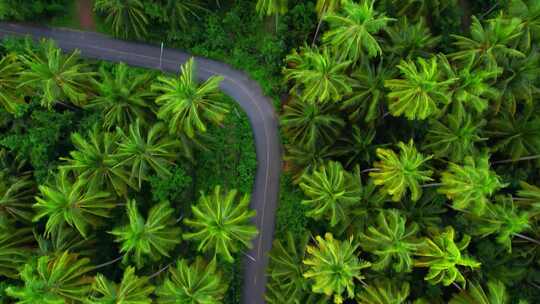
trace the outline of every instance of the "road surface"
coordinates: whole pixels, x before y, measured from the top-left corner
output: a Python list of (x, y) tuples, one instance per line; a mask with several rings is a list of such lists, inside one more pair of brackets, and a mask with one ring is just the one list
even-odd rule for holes
[[(268, 261), (267, 254), (272, 244), (279, 187), (279, 180), (281, 165), (281, 149), (278, 133), (278, 120), (270, 99), (264, 96), (259, 85), (245, 74), (232, 68), (226, 64), (204, 58), (195, 57), (198, 69), (199, 79), (204, 80), (214, 75), (220, 75), (224, 77), (221, 88), (224, 92), (233, 98), (243, 109), (249, 118), (255, 139), (256, 151), (258, 164), (251, 201), (251, 206), (257, 213), (254, 222), (259, 231), (259, 235), (253, 242), (253, 247), (244, 258), (245, 267), (243, 293), (243, 303), (250, 304), (256, 304), (265, 303), (264, 298), (266, 280), (265, 271)], [(0, 22), (0, 38), (7, 36), (19, 35), (30, 35), (36, 39), (45, 37), (54, 39), (60, 47), (66, 51), (79, 49), (84, 57), (93, 58), (116, 62), (124, 62), (130, 65), (177, 73), (180, 67), (191, 55), (178, 50), (165, 48), (160, 62), (161, 47), (118, 40), (97, 33), (55, 28), (38, 27), (12, 23)]]

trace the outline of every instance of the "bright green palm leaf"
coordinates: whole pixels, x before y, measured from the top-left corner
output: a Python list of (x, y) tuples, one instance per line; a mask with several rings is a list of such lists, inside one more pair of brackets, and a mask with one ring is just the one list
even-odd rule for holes
[(183, 235), (185, 239), (198, 242), (197, 250), (203, 252), (207, 252), (214, 256), (220, 256), (230, 263), (234, 261), (233, 254), (245, 248), (251, 248), (251, 240), (256, 236), (258, 232), (255, 226), (250, 221), (255, 215), (255, 211), (249, 209), (249, 204), (250, 200), (248, 195), (243, 195), (238, 199), (237, 191), (233, 190), (226, 192), (221, 190), (221, 186), (216, 186), (210, 195), (202, 193), (198, 202), (192, 206), (193, 218), (185, 219), (184, 223), (191, 228), (192, 232), (186, 233)]
[(150, 296), (154, 290), (153, 286), (149, 284), (149, 279), (146, 277), (138, 277), (135, 273), (135, 269), (129, 265), (124, 272), (121, 282), (117, 284), (108, 280), (104, 275), (98, 274), (95, 279), (93, 286), (92, 285), (93, 292), (89, 299), (84, 302), (86, 304), (151, 304), (152, 300)]
[(477, 282), (473, 282), (468, 285), (467, 289), (463, 290), (458, 294), (454, 295), (448, 304), (507, 304), (511, 301), (507, 294), (505, 285), (499, 281), (488, 281), (487, 286), (487, 292), (483, 289), (481, 284)]
[(0, 277), (6, 277), (14, 279), (18, 278), (20, 273), (19, 268), (24, 265), (31, 256), (33, 247), (34, 240), (31, 228), (15, 228), (15, 222), (0, 219)]
[(7, 112), (14, 113), (19, 105), (24, 103), (23, 94), (18, 90), (19, 76), (22, 70), (22, 65), (15, 54), (7, 54), (0, 59), (0, 104)]
[(148, 18), (144, 9), (144, 3), (140, 0), (96, 0), (94, 4), (94, 11), (106, 14), (105, 22), (111, 25), (113, 34), (117, 37), (120, 37), (126, 39), (132, 34), (134, 34), (136, 38), (141, 39), (147, 35), (147, 29), (149, 22)]
[(403, 282), (399, 283), (393, 282), (387, 279), (380, 279), (371, 284), (367, 285), (361, 292), (357, 294), (357, 299), (359, 303), (366, 304), (401, 304), (408, 303), (406, 301), (409, 295), (410, 290), (410, 286), (409, 282)]
[(32, 207), (34, 195), (36, 191), (36, 186), (29, 175), (23, 175), (15, 177), (10, 177), (8, 172), (0, 172), (0, 218), (9, 218), (29, 222), (32, 220), (33, 212), (31, 209)]

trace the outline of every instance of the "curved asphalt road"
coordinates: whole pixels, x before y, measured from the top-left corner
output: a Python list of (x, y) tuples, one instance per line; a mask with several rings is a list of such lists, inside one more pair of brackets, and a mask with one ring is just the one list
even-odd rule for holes
[[(221, 75), (225, 78), (221, 85), (221, 89), (236, 100), (249, 117), (254, 134), (258, 164), (250, 206), (258, 212), (254, 221), (259, 231), (259, 235), (253, 242), (253, 248), (245, 259), (243, 302), (247, 304), (256, 304), (265, 303), (264, 298), (266, 280), (265, 271), (268, 261), (267, 254), (271, 247), (272, 243), (279, 186), (279, 178), (281, 166), (281, 159), (280, 142), (278, 136), (278, 122), (270, 99), (264, 96), (258, 84), (243, 73), (236, 70), (225, 64), (204, 58), (196, 57), (199, 78), (203, 80), (213, 75)], [(30, 35), (34, 38), (53, 38), (64, 51), (79, 49), (85, 57), (117, 62), (124, 62), (131, 65), (154, 69), (160, 69), (160, 47), (112, 39), (97, 33), (54, 28), (36, 27), (12, 23), (0, 22), (0, 37)], [(174, 49), (164, 49), (161, 70), (177, 73), (180, 65), (184, 63), (191, 55)]]

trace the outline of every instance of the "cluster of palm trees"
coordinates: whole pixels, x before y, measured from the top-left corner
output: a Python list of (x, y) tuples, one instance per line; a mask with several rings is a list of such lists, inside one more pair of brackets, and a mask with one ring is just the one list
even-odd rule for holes
[[(540, 154), (540, 108), (538, 104), (540, 77), (540, 58), (537, 51), (540, 37), (540, 2), (532, 0), (511, 0), (505, 9), (492, 11), (489, 16), (471, 17), (470, 33), (451, 33), (449, 42), (431, 34), (430, 21), (452, 1), (397, 1), (393, 11), (385, 11), (385, 3), (394, 1), (320, 1), (323, 34), (319, 45), (303, 45), (287, 57), (283, 76), (290, 85), (290, 98), (284, 106), (281, 121), (286, 143), (286, 166), (304, 196), (305, 216), (311, 220), (303, 235), (279, 235), (272, 250), (267, 299), (269, 303), (449, 303), (515, 303), (539, 298), (539, 281), (532, 273), (540, 272), (540, 212), (540, 190), (537, 186)], [(428, 23), (424, 18), (430, 9)]]
[[(28, 165), (19, 166), (15, 156), (3, 148), (1, 157), (0, 206), (0, 275), (3, 280), (2, 287), (14, 303), (154, 303), (221, 303), (227, 288), (227, 279), (222, 277), (223, 263), (230, 263), (249, 246), (257, 231), (250, 221), (254, 214), (249, 208), (249, 196), (217, 186), (208, 193), (201, 193), (198, 201), (191, 206), (191, 212), (181, 213), (170, 204), (187, 202), (166, 202), (152, 203), (143, 201), (150, 175), (165, 179), (171, 177), (170, 169), (173, 165), (194, 160), (194, 152), (210, 123), (220, 124), (230, 110), (219, 90), (220, 77), (213, 77), (202, 83), (197, 82), (195, 62), (191, 59), (182, 66), (179, 75), (159, 75), (146, 71), (134, 70), (122, 64), (112, 66), (103, 65), (96, 71), (95, 66), (80, 60), (78, 50), (66, 55), (49, 40), (35, 46), (28, 44), (25, 52), (3, 54), (0, 63), (0, 99), (4, 111), (11, 113), (13, 119), (27, 108), (27, 102), (52, 111), (96, 111), (101, 119), (86, 132), (72, 132), (71, 137), (72, 151), (62, 158), (58, 167), (43, 184), (37, 185)], [(119, 245), (115, 250), (120, 257), (97, 266), (101, 254), (95, 249), (100, 240), (109, 238)], [(123, 275), (116, 277), (98, 273), (121, 260)], [(179, 243), (184, 247), (194, 246), (190, 252), (180, 248)], [(187, 251), (199, 257), (186, 256)]]

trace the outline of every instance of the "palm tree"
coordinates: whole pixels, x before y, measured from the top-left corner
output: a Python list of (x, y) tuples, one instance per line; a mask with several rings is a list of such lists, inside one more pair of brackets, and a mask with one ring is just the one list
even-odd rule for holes
[(148, 114), (152, 104), (150, 99), (153, 95), (148, 88), (153, 78), (147, 73), (136, 73), (128, 68), (125, 64), (121, 63), (113, 67), (112, 71), (108, 71), (103, 65), (99, 71), (99, 80), (94, 79), (93, 83), (96, 90), (96, 95), (87, 106), (87, 108), (98, 109), (102, 111), (104, 129), (109, 130), (113, 129), (118, 126), (123, 129), (133, 122), (138, 118), (144, 122), (148, 122), (150, 118)]
[(362, 119), (366, 122), (371, 122), (381, 116), (382, 112), (382, 106), (388, 92), (384, 84), (386, 80), (391, 79), (396, 76), (396, 70), (392, 64), (386, 63), (382, 60), (375, 66), (365, 60), (351, 75), (353, 80), (352, 85), (353, 90), (351, 94), (346, 97), (342, 104), (341, 109), (346, 109), (349, 113), (349, 119), (356, 121)]
[(93, 292), (85, 304), (108, 304), (112, 303), (131, 304), (151, 304), (152, 302), (150, 296), (154, 290), (154, 286), (150, 285), (148, 277), (138, 277), (135, 273), (135, 269), (132, 267), (127, 267), (124, 272), (121, 282), (117, 284), (108, 280), (106, 277), (101, 274), (97, 274), (92, 288)]
[(437, 19), (441, 17), (441, 13), (447, 8), (452, 5), (456, 5), (456, 0), (391, 0), (391, 6), (397, 10), (397, 15), (404, 16), (406, 15), (410, 17), (414, 20), (426, 17)]
[(307, 216), (317, 219), (326, 218), (330, 219), (330, 225), (334, 226), (339, 222), (345, 220), (347, 216), (348, 207), (359, 202), (362, 194), (362, 187), (360, 183), (360, 178), (358, 170), (353, 174), (345, 171), (339, 162), (330, 161), (325, 165), (315, 169), (312, 173), (304, 174), (301, 179), (299, 186), (308, 198), (302, 201), (302, 204), (309, 206), (309, 211), (305, 212)]
[(173, 0), (158, 0), (162, 14), (163, 21), (169, 25), (171, 32), (178, 32), (179, 27), (186, 27), (189, 23), (188, 16), (199, 17), (197, 12), (203, 12), (207, 10), (201, 5), (199, 0), (185, 0), (181, 1)]
[(96, 240), (93, 234), (87, 238), (83, 238), (77, 230), (66, 224), (64, 224), (57, 229), (54, 233), (48, 234), (46, 233), (42, 235), (35, 230), (34, 231), (34, 238), (37, 242), (38, 246), (38, 255), (42, 256), (46, 255), (51, 256), (57, 256), (66, 251), (70, 251), (77, 252), (80, 256), (91, 257), (96, 254)]
[(429, 27), (427, 27), (423, 18), (412, 24), (409, 21), (408, 17), (403, 17), (393, 26), (388, 28), (386, 31), (390, 40), (381, 47), (385, 53), (389, 53), (393, 55), (397, 58), (403, 58), (412, 59), (418, 57), (428, 58), (440, 41), (440, 36), (433, 36), (430, 31)]
[(382, 190), (392, 196), (392, 200), (396, 201), (400, 201), (404, 194), (409, 190), (411, 194), (411, 200), (416, 201), (421, 197), (422, 191), (420, 183), (423, 182), (431, 181), (432, 170), (424, 170), (425, 164), (432, 156), (425, 157), (417, 151), (412, 140), (407, 145), (402, 142), (397, 143), (400, 150), (399, 156), (393, 150), (378, 148), (376, 152), (380, 161), (374, 163), (374, 167), (379, 170), (370, 173), (375, 185), (382, 185)]
[(60, 158), (67, 162), (60, 167), (62, 168), (74, 171), (78, 176), (78, 180), (84, 180), (88, 188), (96, 189), (100, 190), (105, 189), (116, 192), (120, 196), (127, 194), (127, 185), (133, 188), (137, 188), (129, 179), (129, 173), (124, 168), (117, 166), (118, 161), (115, 157), (117, 150), (117, 145), (118, 135), (112, 133), (100, 131), (97, 125), (94, 125), (93, 129), (88, 132), (88, 137), (86, 140), (80, 133), (72, 133), (71, 138), (72, 142), (76, 150), (69, 152), (71, 158)]
[(94, 11), (102, 13), (106, 15), (105, 21), (111, 25), (113, 34), (117, 37), (128, 38), (133, 34), (134, 34), (136, 38), (141, 39), (147, 35), (147, 27), (149, 23), (148, 18), (145, 11), (143, 2), (140, 0), (96, 0), (94, 3)]
[(15, 222), (0, 218), (0, 277), (6, 277), (14, 279), (19, 276), (19, 270), (31, 256), (34, 239), (32, 233), (32, 229), (28, 227), (24, 228), (15, 228)]
[(32, 208), (33, 198), (37, 188), (29, 175), (23, 175), (15, 177), (10, 177), (8, 172), (0, 172), (0, 218), (7, 218), (14, 219), (26, 222), (31, 222), (33, 214)]
[(540, 187), (534, 186), (522, 181), (520, 184), (520, 190), (517, 192), (519, 200), (530, 208), (532, 216), (536, 216), (540, 214)]
[(7, 54), (0, 59), (0, 103), (3, 108), (10, 113), (14, 113), (19, 105), (24, 103), (24, 100), (17, 87), (19, 82), (18, 79), (22, 69), (22, 65), (15, 54)]
[(137, 180), (138, 189), (141, 189), (143, 180), (147, 180), (151, 170), (157, 174), (160, 178), (165, 178), (171, 175), (167, 167), (173, 164), (176, 157), (176, 152), (179, 142), (171, 139), (166, 133), (164, 124), (160, 123), (155, 124), (146, 132), (141, 130), (140, 121), (137, 119), (134, 124), (129, 126), (129, 133), (125, 134), (120, 128), (116, 129), (119, 136), (119, 140), (118, 149), (114, 156), (117, 160), (116, 166), (120, 166), (130, 168), (130, 181)]
[(466, 290), (462, 290), (459, 294), (454, 295), (448, 304), (508, 304), (510, 300), (507, 294), (505, 285), (500, 281), (487, 281), (487, 293), (478, 282), (471, 282), (468, 286)]
[(296, 100), (291, 103), (284, 106), (284, 114), (281, 117), (281, 124), (284, 128), (284, 131), (290, 141), (296, 145), (307, 146), (314, 147), (322, 143), (331, 143), (335, 141), (345, 124), (345, 123), (337, 114), (335, 106), (331, 104), (316, 104), (307, 102), (300, 100)]
[(413, 263), (412, 256), (419, 244), (417, 237), (418, 230), (418, 226), (414, 223), (406, 225), (406, 218), (395, 209), (393, 209), (379, 212), (376, 219), (375, 225), (368, 226), (366, 231), (359, 236), (360, 245), (362, 249), (375, 255), (378, 259), (372, 265), (373, 270), (384, 270), (390, 266), (395, 272), (411, 272)]
[(217, 264), (214, 258), (210, 263), (206, 263), (202, 258), (197, 257), (194, 262), (190, 264), (184, 259), (178, 260), (175, 268), (169, 268), (169, 275), (158, 289), (156, 294), (158, 295), (157, 304), (171, 304), (175, 303), (192, 304), (221, 304), (227, 288), (227, 284), (224, 281), (221, 275), (217, 270)]
[(395, 116), (399, 116), (403, 115), (410, 120), (419, 119), (424, 119), (430, 116), (438, 113), (440, 104), (449, 104), (451, 100), (451, 95), (449, 91), (449, 86), (457, 80), (453, 78), (443, 79), (439, 67), (438, 60), (434, 57), (429, 60), (418, 58), (416, 64), (411, 61), (402, 61), (397, 67), (404, 78), (394, 79), (385, 81), (385, 86), (391, 91), (388, 95), (390, 113)]
[(426, 238), (415, 254), (420, 257), (414, 261), (414, 266), (419, 267), (426, 267), (430, 269), (424, 279), (434, 285), (441, 283), (446, 287), (455, 282), (460, 283), (464, 286), (466, 281), (458, 266), (468, 267), (472, 269), (480, 267), (480, 263), (462, 252), (468, 247), (471, 238), (465, 234), (457, 244), (455, 241), (455, 230), (450, 226), (443, 231), (434, 236), (433, 239)]
[(460, 50), (450, 55), (452, 59), (466, 62), (470, 61), (480, 64), (485, 65), (489, 71), (501, 65), (501, 61), (507, 58), (515, 58), (526, 57), (523, 53), (516, 48), (514, 43), (522, 34), (523, 25), (520, 19), (516, 18), (507, 19), (502, 14), (495, 18), (488, 20), (485, 28), (482, 24), (474, 15), (472, 18), (472, 22), (470, 30), (471, 38), (457, 35), (452, 35), (455, 40), (454, 45)]
[(489, 202), (490, 196), (500, 189), (506, 186), (495, 172), (490, 170), (489, 156), (486, 154), (481, 154), (474, 158), (470, 156), (465, 157), (463, 165), (450, 163), (448, 169), (441, 174), (441, 187), (437, 190), (441, 193), (446, 195), (452, 202), (453, 207), (458, 210), (469, 210), (477, 215), (481, 215), (485, 212), (486, 206)]
[(7, 296), (18, 299), (17, 303), (82, 303), (91, 288), (93, 278), (86, 275), (93, 269), (88, 258), (79, 258), (77, 254), (73, 254), (66, 251), (57, 256), (43, 256), (24, 265), (20, 273), (21, 280), (24, 282), (24, 286), (9, 286), (6, 290)]
[(533, 42), (540, 38), (540, 3), (534, 0), (509, 0), (509, 6), (508, 11), (511, 16), (519, 18), (522, 20), (523, 28), (523, 34), (521, 38), (520, 49), (529, 50), (533, 46)]
[(291, 94), (300, 91), (299, 96), (303, 101), (324, 103), (329, 102), (336, 102), (342, 99), (344, 95), (352, 93), (351, 83), (352, 81), (347, 75), (346, 71), (350, 65), (350, 61), (338, 61), (330, 52), (326, 47), (321, 49), (316, 48), (302, 47), (299, 54), (295, 49), (292, 54), (287, 56), (286, 59), (290, 68), (284, 68), (285, 79), (288, 81), (294, 80), (294, 83), (290, 90)]
[(162, 76), (158, 77), (158, 83), (152, 85), (152, 90), (162, 93), (155, 101), (160, 107), (157, 116), (168, 124), (170, 134), (186, 133), (191, 139), (195, 136), (196, 132), (206, 132), (206, 122), (212, 122), (217, 124), (222, 122), (229, 109), (222, 99), (222, 95), (219, 90), (219, 85), (223, 78), (222, 76), (213, 76), (200, 85), (197, 81), (196, 70), (196, 65), (192, 57), (181, 67), (181, 75), (177, 78)]
[(276, 33), (277, 31), (278, 23), (278, 19), (280, 14), (285, 14), (288, 9), (288, 0), (257, 0), (256, 6), (256, 10), (259, 16), (268, 16), (275, 15), (276, 21)]
[(371, 58), (382, 54), (382, 50), (375, 36), (373, 36), (386, 28), (388, 23), (394, 20), (374, 10), (374, 0), (362, 0), (361, 3), (355, 3), (349, 0), (346, 0), (340, 13), (331, 13), (326, 15), (324, 19), (329, 25), (330, 29), (323, 35), (323, 41), (333, 47), (341, 59), (347, 59), (352, 61), (353, 63), (358, 62), (362, 55), (366, 55)]
[(186, 240), (194, 240), (198, 242), (197, 250), (203, 252), (210, 252), (214, 257), (219, 255), (229, 262), (234, 262), (233, 254), (245, 248), (251, 248), (251, 240), (256, 236), (258, 232), (256, 228), (249, 220), (255, 216), (255, 211), (249, 209), (249, 195), (244, 195), (238, 200), (237, 191), (233, 189), (227, 192), (221, 190), (221, 186), (216, 186), (212, 194), (208, 195), (202, 192), (197, 204), (192, 205), (193, 218), (184, 220), (185, 224), (192, 228), (192, 232), (183, 235)]
[(285, 148), (287, 152), (283, 159), (291, 166), (291, 171), (293, 174), (293, 180), (296, 184), (300, 182), (301, 178), (304, 174), (311, 173), (316, 168), (324, 164), (334, 153), (330, 150), (331, 146), (315, 147), (302, 147), (291, 145), (286, 145)]
[(279, 239), (275, 239), (269, 255), (270, 261), (269, 263), (268, 274), (271, 278), (274, 288), (275, 294), (285, 294), (288, 298), (297, 299), (303, 296), (308, 284), (307, 280), (303, 277), (304, 267), (302, 263), (305, 257), (306, 248), (309, 240), (309, 234), (303, 234), (298, 241), (290, 231), (289, 231), (283, 241)]
[(75, 105), (80, 106), (86, 102), (88, 97), (88, 87), (87, 83), (92, 79), (93, 73), (86, 71), (87, 65), (79, 62), (80, 51), (77, 50), (66, 56), (61, 51), (52, 40), (42, 40), (37, 52), (29, 48), (26, 50), (26, 54), (20, 56), (20, 60), (24, 65), (25, 69), (20, 73), (20, 81), (19, 88), (23, 87), (27, 87), (39, 95), (41, 106), (51, 109), (57, 103), (71, 102)]
[(365, 163), (371, 163), (376, 149), (378, 145), (373, 143), (376, 134), (374, 129), (371, 128), (362, 130), (356, 125), (352, 125), (352, 133), (348, 134), (340, 139), (338, 147), (334, 148), (335, 154), (345, 159), (345, 168), (352, 168), (356, 165), (359, 165)]
[(129, 224), (114, 228), (110, 233), (115, 236), (115, 241), (121, 244), (120, 251), (124, 254), (123, 261), (126, 262), (133, 259), (138, 269), (147, 264), (149, 258), (153, 261), (159, 261), (163, 256), (170, 257), (170, 253), (181, 240), (181, 233), (180, 228), (176, 227), (176, 220), (174, 217), (174, 209), (170, 207), (169, 202), (163, 202), (153, 206), (149, 211), (146, 221), (137, 210), (136, 200), (129, 200), (126, 206)]
[(36, 203), (34, 207), (37, 213), (32, 221), (38, 221), (45, 217), (47, 218), (46, 229), (46, 234), (56, 233), (65, 224), (75, 228), (85, 239), (88, 235), (89, 226), (96, 227), (100, 224), (102, 218), (108, 217), (110, 209), (114, 208), (116, 204), (114, 197), (107, 192), (99, 191), (94, 188), (87, 188), (87, 180), (83, 178), (78, 178), (74, 181), (70, 178), (65, 170), (61, 170), (56, 176), (54, 185), (40, 185), (39, 188), (41, 195), (36, 197)]
[(388, 279), (380, 279), (371, 284), (367, 285), (361, 292), (357, 294), (357, 299), (359, 303), (368, 304), (401, 304), (408, 303), (406, 301), (409, 295), (410, 290), (410, 286), (409, 282), (402, 282), (400, 283), (394, 282)]
[(334, 13), (338, 11), (342, 4), (343, 0), (317, 0), (316, 6), (315, 9), (318, 15), (319, 20), (313, 40), (312, 45), (314, 45), (320, 30), (321, 25), (324, 20), (324, 17), (329, 13)]
[(342, 293), (346, 292), (346, 298), (353, 298), (355, 294), (355, 284), (354, 280), (361, 280), (365, 277), (361, 274), (361, 270), (370, 267), (371, 263), (360, 260), (356, 253), (358, 245), (353, 243), (352, 238), (347, 241), (341, 241), (334, 239), (332, 233), (326, 233), (324, 239), (320, 236), (316, 236), (316, 246), (311, 245), (307, 247), (308, 257), (302, 262), (308, 267), (303, 277), (313, 280), (312, 292), (317, 293), (321, 293), (334, 298), (334, 303), (343, 303)]
[(422, 146), (433, 153), (435, 158), (447, 158), (451, 161), (457, 162), (461, 162), (466, 156), (473, 155), (477, 152), (475, 144), (486, 140), (479, 135), (486, 122), (482, 119), (477, 119), (474, 121), (471, 115), (447, 114), (444, 120), (437, 120), (433, 119), (429, 121), (429, 128), (426, 137), (426, 144)]

